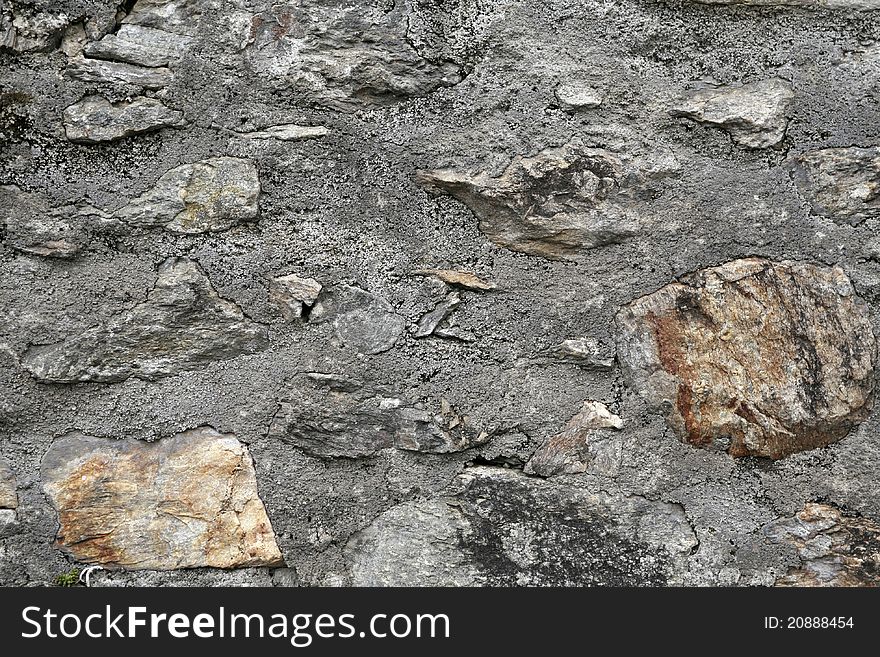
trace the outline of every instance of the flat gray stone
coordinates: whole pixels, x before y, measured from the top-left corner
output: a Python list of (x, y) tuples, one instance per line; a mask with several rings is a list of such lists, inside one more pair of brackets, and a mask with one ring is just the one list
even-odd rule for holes
[(131, 101), (112, 103), (105, 98), (98, 96), (91, 96), (65, 109), (63, 115), (64, 128), (68, 140), (76, 143), (91, 144), (112, 141), (169, 127), (180, 126), (183, 121), (183, 113), (166, 107), (161, 101), (152, 98), (138, 97)]

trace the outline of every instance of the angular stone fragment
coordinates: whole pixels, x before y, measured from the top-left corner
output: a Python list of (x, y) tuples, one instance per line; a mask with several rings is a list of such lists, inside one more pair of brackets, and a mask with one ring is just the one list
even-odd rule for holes
[(86, 225), (86, 218), (75, 206), (50, 207), (47, 201), (39, 195), (26, 193), (13, 186), (0, 186), (0, 219), (6, 231), (5, 242), (18, 251), (34, 255), (57, 258), (73, 258), (91, 241)]
[(272, 278), (269, 290), (269, 301), (279, 307), (284, 318), (288, 320), (302, 319), (305, 310), (311, 310), (323, 287), (313, 278), (302, 278), (294, 274)]
[(114, 213), (115, 217), (128, 224), (145, 228), (162, 227), (171, 232), (189, 234), (223, 231), (241, 223), (256, 219), (259, 213), (258, 201), (261, 190), (257, 167), (251, 160), (232, 157), (216, 157), (176, 167), (163, 174), (152, 188)]
[(614, 359), (614, 353), (613, 348), (604, 344), (595, 338), (588, 337), (584, 338), (573, 338), (564, 340), (559, 344), (549, 349), (549, 353), (557, 360), (576, 364), (589, 369), (608, 370), (613, 367)]
[(796, 159), (796, 180), (800, 188), (811, 201), (812, 211), (816, 214), (857, 224), (865, 219), (880, 217), (880, 148), (863, 148), (851, 147), (823, 149), (807, 152)]
[(793, 568), (785, 575), (776, 580), (776, 586), (819, 587), (833, 586), (860, 587), (880, 587), (880, 525), (865, 518), (846, 516), (837, 508), (825, 504), (807, 503), (802, 511), (793, 517), (772, 522), (764, 528), (765, 535), (776, 543), (787, 543), (796, 547), (802, 566)]
[(490, 434), (471, 425), (469, 419), (458, 414), (446, 403), (441, 403), (439, 408), (430, 410), (397, 397), (386, 396), (375, 390), (355, 390), (338, 387), (295, 395), (281, 403), (270, 425), (268, 435), (295, 445), (310, 455), (325, 458), (343, 457), (356, 458), (371, 456), (383, 449), (394, 447), (400, 449), (433, 453), (456, 452), (488, 441)]
[(69, 77), (83, 82), (128, 84), (152, 90), (162, 89), (170, 84), (172, 77), (171, 70), (165, 67), (149, 68), (125, 63), (83, 58), (79, 58), (70, 63), (64, 73)]
[(255, 353), (268, 345), (266, 328), (246, 318), (235, 304), (219, 297), (205, 274), (196, 263), (185, 258), (169, 258), (160, 266), (155, 286), (144, 302), (112, 318), (105, 324), (88, 329), (57, 344), (31, 346), (22, 357), (22, 364), (37, 380), (49, 382), (117, 382), (132, 377), (151, 380), (203, 367), (210, 362)]
[(880, 9), (876, 0), (687, 0), (691, 2), (702, 4), (739, 5), (760, 6), (784, 6), (801, 7), (817, 9), (832, 9), (873, 10)]
[[(450, 53), (429, 54), (422, 40), (409, 37), (414, 25), (411, 3), (395, 3), (386, 7), (376, 5), (353, 8), (342, 4), (306, 0), (296, 5), (274, 5), (252, 16), (245, 57), (251, 69), (277, 86), (299, 88), (316, 102), (343, 111), (354, 111), (363, 107), (389, 105), (411, 97), (425, 96), (439, 88), (454, 85), (461, 81), (466, 73), (464, 63)], [(433, 32), (430, 38), (437, 38), (441, 28)]]
[(55, 544), (78, 561), (112, 567), (159, 570), (202, 567), (227, 568), (282, 565), (283, 560), (263, 504), (259, 497), (253, 464), (247, 448), (232, 434), (222, 434), (209, 427), (201, 427), (150, 443), (129, 439), (117, 440), (91, 437), (72, 432), (55, 440), (44, 457), (41, 469), (43, 486), (58, 514), (59, 528)]
[(595, 439), (601, 440), (601, 429), (621, 429), (624, 423), (618, 416), (610, 412), (603, 403), (595, 401), (585, 401), (580, 411), (570, 419), (561, 432), (547, 438), (524, 467), (524, 473), (547, 477), (559, 474), (569, 474), (586, 472), (588, 463), (593, 459), (591, 442)]
[(434, 277), (450, 285), (473, 291), (486, 291), (498, 289), (495, 283), (487, 281), (469, 272), (443, 269), (420, 269), (412, 272), (413, 275)]
[(691, 274), (623, 308), (617, 316), (617, 352), (626, 378), (656, 409), (665, 411), (670, 426), (682, 439), (697, 446), (721, 446), (734, 456), (758, 456), (777, 459), (796, 452), (824, 446), (839, 440), (867, 416), (872, 405), (876, 343), (866, 305), (857, 295), (841, 268), (752, 258), (738, 260)]
[(500, 468), (476, 467), (467, 469), (451, 487), (448, 499), (405, 503), (379, 516), (372, 524), (351, 538), (345, 550), (354, 584), (382, 586), (418, 585), (427, 576), (433, 584), (499, 586), (674, 585), (681, 582), (688, 558), (698, 542), (680, 506), (615, 492), (593, 491), (526, 476), (519, 472)]
[(794, 95), (790, 84), (776, 77), (740, 86), (729, 86), (714, 88), (705, 88), (690, 92), (669, 112), (673, 115), (724, 128), (738, 145), (753, 149), (766, 148), (777, 144), (783, 139), (788, 123), (788, 108)]
[(8, 463), (4, 458), (0, 457), (0, 509), (9, 509), (13, 510), (17, 508), (18, 504), (17, 489), (14, 475)]
[(379, 354), (394, 347), (405, 328), (405, 321), (403, 317), (393, 312), (387, 301), (355, 286), (338, 285), (320, 295), (309, 317), (309, 322), (318, 323), (332, 320), (337, 337), (343, 342), (360, 353), (369, 354)]
[(413, 335), (417, 338), (426, 337), (433, 334), (437, 328), (452, 312), (460, 303), (461, 299), (457, 293), (452, 292), (431, 311), (422, 316), (417, 323), (415, 332)]
[(417, 172), (416, 180), (430, 192), (449, 194), (469, 207), (479, 220), (479, 228), (494, 242), (509, 249), (548, 258), (571, 258), (582, 250), (619, 242), (638, 233), (638, 223), (624, 205), (615, 203), (624, 173), (623, 165), (616, 155), (606, 150), (585, 147), (577, 139), (561, 147), (547, 149), (532, 157), (517, 156), (499, 178), (493, 178), (484, 172), (473, 176), (448, 170)]
[(258, 131), (246, 132), (240, 135), (245, 138), (258, 140), (271, 139), (283, 141), (296, 141), (320, 138), (329, 134), (329, 130), (323, 126), (305, 126), (294, 124), (282, 124), (268, 127)]
[(181, 125), (183, 120), (183, 112), (169, 109), (158, 100), (144, 97), (138, 97), (131, 101), (112, 103), (105, 98), (98, 96), (91, 96), (65, 109), (63, 115), (64, 126), (67, 139), (75, 143), (92, 144), (116, 140), (165, 128)]
[(174, 34), (160, 29), (124, 24), (117, 33), (104, 36), (100, 41), (89, 43), (84, 49), (84, 54), (91, 58), (103, 59), (147, 67), (173, 67), (178, 64), (192, 44), (192, 38), (184, 35)]

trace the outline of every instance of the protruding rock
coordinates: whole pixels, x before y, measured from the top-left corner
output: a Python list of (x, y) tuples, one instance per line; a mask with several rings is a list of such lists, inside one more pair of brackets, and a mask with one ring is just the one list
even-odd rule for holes
[(98, 96), (91, 96), (65, 109), (63, 115), (66, 136), (72, 142), (90, 144), (116, 140), (165, 128), (181, 125), (183, 118), (183, 112), (169, 109), (157, 99), (139, 97), (131, 101), (112, 103), (105, 98)]
[(497, 285), (493, 282), (487, 281), (469, 272), (455, 270), (441, 269), (420, 269), (412, 272), (413, 275), (434, 277), (450, 285), (473, 291), (487, 291), (497, 289)]
[(46, 199), (38, 195), (26, 193), (13, 186), (0, 187), (0, 218), (6, 230), (6, 243), (18, 251), (34, 255), (57, 258), (73, 258), (91, 241), (86, 224), (87, 218), (75, 206), (51, 207)]
[(196, 263), (185, 258), (170, 258), (160, 266), (156, 283), (145, 302), (109, 320), (106, 324), (88, 329), (57, 344), (33, 346), (23, 355), (22, 364), (38, 380), (50, 382), (112, 382), (125, 380), (131, 376), (151, 380), (202, 367), (213, 361), (228, 359), (262, 350), (268, 343), (266, 328), (247, 319), (235, 304), (219, 297), (205, 274)]
[(565, 110), (571, 112), (599, 107), (603, 101), (601, 94), (594, 88), (584, 81), (576, 79), (562, 81), (555, 89), (555, 96), (560, 106)]
[[(572, 258), (583, 250), (619, 242), (638, 233), (638, 223), (624, 205), (615, 202), (624, 181), (624, 165), (616, 155), (606, 150), (585, 147), (577, 139), (561, 147), (547, 149), (532, 157), (517, 156), (499, 178), (492, 178), (485, 172), (473, 176), (449, 170), (420, 171), (415, 179), (430, 192), (449, 194), (468, 206), (478, 218), (480, 230), (496, 243), (513, 250), (549, 258)], [(633, 184), (636, 176), (628, 176), (625, 184)]]
[(558, 474), (568, 474), (585, 472), (589, 463), (593, 459), (591, 441), (595, 439), (602, 440), (601, 431), (607, 429), (620, 429), (623, 425), (622, 419), (610, 412), (603, 403), (595, 401), (585, 401), (580, 411), (570, 419), (561, 432), (547, 438), (525, 466), (524, 471), (529, 474), (535, 474), (546, 477)]
[(296, 6), (279, 4), (253, 16), (245, 56), (252, 70), (273, 84), (301, 90), (317, 103), (345, 111), (354, 111), (365, 106), (389, 105), (413, 97), (424, 96), (442, 87), (451, 86), (461, 81), (465, 75), (464, 65), (448, 52), (429, 53), (431, 40), (443, 39), (444, 25), (428, 26), (426, 38), (413, 38), (410, 32), (423, 22), (413, 15), (411, 3), (397, 3), (388, 7), (368, 7), (356, 12), (343, 5), (306, 1)]
[(681, 583), (690, 554), (698, 542), (681, 507), (622, 493), (586, 490), (500, 468), (476, 467), (467, 469), (453, 484), (447, 499), (405, 503), (380, 515), (371, 525), (352, 537), (345, 549), (354, 585), (415, 586), (429, 579), (435, 585), (542, 586), (571, 586), (604, 585), (622, 586), (673, 585)]
[(302, 318), (305, 311), (311, 309), (316, 301), (322, 289), (322, 285), (313, 278), (303, 278), (295, 274), (290, 274), (272, 279), (269, 290), (269, 301), (277, 306), (286, 320), (297, 320)]
[(170, 84), (172, 77), (170, 69), (163, 67), (153, 68), (143, 67), (125, 63), (83, 58), (75, 59), (64, 71), (68, 77), (85, 82), (127, 84), (153, 90), (164, 88)]
[(393, 312), (388, 302), (360, 288), (342, 284), (322, 293), (317, 301), (309, 318), (310, 322), (319, 323), (332, 320), (338, 338), (345, 344), (361, 353), (370, 354), (377, 354), (393, 348), (405, 328), (405, 321), (403, 317)]
[(761, 258), (737, 260), (692, 274), (624, 307), (617, 317), (618, 340), (617, 353), (627, 379), (655, 408), (666, 412), (670, 426), (684, 440), (699, 447), (721, 446), (734, 456), (759, 456), (777, 459), (796, 452), (821, 447), (839, 440), (867, 416), (872, 404), (876, 343), (868, 310), (841, 269), (794, 262), (775, 263)]
[(340, 457), (357, 458), (371, 456), (383, 449), (391, 448), (434, 453), (456, 452), (488, 441), (490, 433), (474, 427), (466, 416), (461, 416), (447, 403), (441, 402), (438, 408), (430, 409), (406, 401), (398, 397), (386, 396), (376, 391), (332, 387), (328, 390), (318, 390), (297, 394), (282, 403), (271, 423), (268, 434), (295, 445), (310, 455), (327, 458)]
[(69, 434), (55, 440), (43, 459), (41, 473), (44, 489), (58, 513), (59, 526), (56, 545), (79, 561), (111, 567), (159, 570), (202, 567), (227, 568), (283, 565), (283, 561), (268, 516), (258, 494), (254, 467), (247, 448), (234, 436), (203, 427), (150, 443), (128, 439), (116, 440)]
[(727, 86), (715, 88), (703, 88), (689, 93), (669, 112), (674, 116), (679, 116), (726, 129), (737, 144), (752, 149), (766, 148), (777, 144), (783, 139), (788, 123), (788, 108), (794, 95), (790, 84), (776, 77), (740, 86)]
[(567, 339), (547, 351), (554, 359), (562, 362), (573, 363), (588, 369), (607, 370), (613, 368), (614, 358), (614, 352), (613, 347), (606, 345), (598, 339), (590, 337)]
[(796, 548), (802, 564), (776, 580), (776, 586), (819, 587), (880, 587), (880, 525), (865, 518), (844, 515), (840, 510), (827, 504), (807, 503), (802, 511), (791, 518), (777, 520), (764, 528), (764, 532), (773, 542), (790, 544)]
[(461, 302), (459, 294), (454, 291), (447, 295), (445, 299), (438, 303), (433, 310), (422, 316), (417, 323), (414, 337), (419, 338), (426, 337), (433, 334), (437, 328), (452, 312)]
[(4, 458), (0, 457), (0, 509), (13, 510), (17, 508), (18, 504), (18, 500), (16, 483), (14, 475), (9, 464)]
[(261, 130), (241, 133), (242, 137), (249, 139), (261, 140), (272, 139), (283, 141), (296, 141), (320, 138), (329, 134), (329, 130), (323, 126), (306, 126), (294, 124), (282, 124), (264, 128)]
[(256, 219), (259, 212), (258, 201), (261, 190), (257, 167), (251, 160), (232, 157), (217, 157), (175, 167), (163, 174), (152, 188), (117, 211), (114, 216), (128, 224), (141, 227), (162, 227), (172, 232), (190, 234), (223, 231), (241, 223)]
[(851, 147), (823, 149), (807, 152), (796, 159), (796, 180), (800, 188), (810, 200), (814, 213), (854, 224), (861, 223), (864, 219), (880, 217), (880, 147), (864, 148)]

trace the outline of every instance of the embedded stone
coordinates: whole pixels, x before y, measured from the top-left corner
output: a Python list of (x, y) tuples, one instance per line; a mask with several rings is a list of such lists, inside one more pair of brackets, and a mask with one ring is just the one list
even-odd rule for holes
[(614, 352), (612, 347), (605, 344), (596, 338), (585, 337), (566, 339), (548, 350), (549, 354), (560, 362), (573, 363), (588, 369), (607, 370), (612, 369), (614, 362)]
[(296, 141), (320, 138), (329, 134), (329, 130), (323, 126), (305, 126), (294, 124), (283, 124), (267, 127), (261, 130), (241, 133), (241, 136), (248, 139), (261, 140), (273, 139), (281, 141)]
[(594, 88), (582, 81), (574, 79), (572, 80), (566, 80), (560, 83), (555, 90), (555, 96), (560, 106), (565, 110), (571, 112), (599, 107), (603, 101), (601, 94)]
[(114, 216), (129, 225), (148, 228), (160, 227), (174, 233), (191, 234), (222, 231), (257, 218), (259, 213), (258, 201), (261, 190), (259, 176), (256, 166), (251, 160), (232, 157), (216, 157), (176, 167), (163, 174), (152, 188), (115, 212)]
[(585, 147), (580, 141), (574, 140), (561, 147), (547, 149), (532, 157), (516, 156), (500, 177), (494, 178), (484, 172), (474, 176), (449, 170), (419, 171), (415, 179), (431, 193), (449, 194), (469, 207), (479, 220), (479, 227), (493, 242), (509, 249), (548, 258), (572, 258), (584, 250), (620, 242), (638, 233), (638, 223), (625, 204), (616, 203), (624, 174), (624, 165), (615, 154), (603, 149)]
[(850, 147), (822, 149), (808, 152), (796, 158), (795, 179), (803, 193), (809, 198), (813, 213), (857, 224), (866, 219), (880, 217), (880, 148), (866, 148)]
[(65, 75), (76, 80), (93, 83), (105, 83), (128, 84), (152, 90), (161, 89), (169, 85), (173, 76), (171, 70), (165, 67), (149, 68), (126, 63), (84, 58), (80, 58), (71, 62), (65, 70)]
[(291, 391), (291, 397), (281, 403), (270, 425), (268, 435), (295, 445), (310, 455), (322, 458), (360, 458), (374, 455), (383, 449), (391, 448), (440, 454), (460, 451), (487, 442), (491, 433), (475, 427), (467, 417), (459, 414), (447, 403), (442, 402), (433, 410), (368, 388), (330, 387), (307, 392)]
[(74, 257), (83, 250), (91, 240), (86, 224), (87, 218), (80, 210), (73, 206), (51, 207), (46, 199), (36, 194), (26, 193), (14, 186), (0, 186), (0, 219), (6, 231), (6, 243), (16, 250), (24, 253), (46, 257), (66, 259)]
[(67, 139), (75, 143), (92, 144), (111, 141), (180, 125), (183, 120), (183, 113), (168, 108), (157, 99), (138, 97), (131, 101), (112, 103), (105, 98), (98, 96), (90, 96), (64, 110), (63, 117), (64, 126)]
[(60, 44), (63, 32), (71, 20), (65, 13), (48, 13), (12, 0), (6, 0), (0, 10), (0, 47), (21, 53), (36, 52), (44, 52), (54, 49)]
[(272, 278), (269, 290), (269, 301), (277, 306), (285, 319), (290, 320), (302, 319), (305, 310), (310, 310), (316, 301), (322, 289), (322, 285), (312, 278), (303, 278), (294, 274)]
[(460, 304), (461, 300), (458, 294), (454, 291), (447, 295), (445, 299), (436, 304), (435, 308), (421, 317), (416, 324), (416, 330), (413, 336), (417, 338), (426, 337), (433, 334), (441, 323), (445, 321), (456, 307)]
[(788, 109), (794, 95), (790, 84), (777, 78), (773, 78), (738, 86), (726, 86), (714, 88), (704, 88), (689, 92), (669, 113), (673, 116), (683, 117), (699, 122), (719, 127), (727, 131), (738, 145), (754, 149), (768, 148), (782, 141), (788, 125)]
[(355, 286), (340, 284), (322, 293), (314, 305), (309, 317), (309, 322), (318, 323), (332, 320), (337, 338), (346, 345), (363, 354), (378, 354), (393, 348), (404, 331), (406, 323), (403, 317), (394, 312), (387, 301)]
[(497, 285), (493, 282), (487, 281), (469, 272), (455, 270), (441, 269), (422, 269), (411, 272), (416, 276), (424, 276), (436, 278), (450, 285), (473, 291), (487, 291), (497, 289)]
[(579, 412), (570, 419), (561, 432), (547, 438), (526, 464), (524, 468), (524, 472), (545, 477), (561, 474), (573, 474), (587, 471), (587, 466), (594, 457), (592, 452), (593, 442), (602, 441), (602, 429), (621, 429), (624, 423), (618, 416), (610, 412), (603, 403), (596, 401), (585, 401)]
[(17, 488), (16, 484), (15, 477), (8, 462), (4, 458), (0, 457), (0, 509), (13, 510), (17, 508), (18, 504)]
[(228, 568), (283, 565), (283, 560), (265, 508), (258, 494), (255, 471), (248, 449), (233, 434), (222, 434), (209, 427), (201, 427), (153, 442), (99, 438), (73, 433), (56, 438), (42, 460), (41, 475), (43, 487), (58, 515), (59, 527), (55, 544), (79, 562), (130, 569), (166, 570), (201, 567)]
[(152, 380), (203, 367), (212, 362), (254, 353), (268, 346), (267, 328), (246, 318), (238, 306), (218, 295), (205, 274), (195, 262), (185, 258), (169, 258), (160, 267), (155, 285), (144, 302), (100, 325), (87, 329), (56, 344), (31, 346), (22, 357), (22, 364), (37, 380), (49, 382), (119, 382), (131, 377)]
[(791, 545), (796, 548), (801, 563), (776, 580), (775, 585), (783, 587), (880, 587), (880, 525), (866, 518), (846, 515), (830, 504), (808, 503), (793, 518), (782, 518), (767, 525), (764, 529), (765, 535), (774, 543)]
[(443, 499), (407, 502), (384, 513), (348, 541), (345, 552), (354, 585), (409, 586), (429, 581), (434, 585), (503, 586), (656, 586), (681, 584), (690, 555), (699, 544), (681, 506), (614, 491), (591, 490), (527, 476), (514, 470), (478, 466), (468, 469), (455, 480)]
[(699, 446), (725, 449), (732, 457), (756, 456), (774, 459), (836, 442), (867, 417), (872, 405), (876, 343), (868, 310), (842, 269), (797, 262), (775, 262), (751, 257), (699, 271), (627, 305), (617, 314), (617, 353), (627, 382), (642, 394), (653, 408), (665, 412), (670, 427), (686, 442)]

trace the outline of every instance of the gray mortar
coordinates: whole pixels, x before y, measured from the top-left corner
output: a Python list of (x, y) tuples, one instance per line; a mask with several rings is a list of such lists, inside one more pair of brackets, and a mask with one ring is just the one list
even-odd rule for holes
[[(205, 424), (235, 435), (250, 447), (263, 499), (289, 570), (94, 573), (93, 582), (110, 585), (346, 585), (351, 579), (344, 549), (350, 537), (397, 504), (443, 496), (473, 462), (524, 462), (545, 437), (559, 430), (587, 398), (602, 401), (626, 423), (609, 439), (621, 442), (623, 459), (614, 476), (566, 475), (552, 481), (585, 491), (606, 489), (681, 506), (699, 541), (682, 581), (693, 584), (767, 585), (798, 561), (794, 550), (768, 543), (761, 526), (818, 499), (880, 522), (880, 415), (875, 414), (838, 444), (773, 462), (733, 458), (684, 444), (622, 383), (618, 366), (607, 372), (541, 359), (542, 352), (568, 338), (589, 336), (613, 344), (612, 319), (621, 306), (691, 271), (749, 255), (841, 265), (870, 306), (875, 333), (880, 335), (880, 263), (869, 257), (868, 245), (880, 223), (872, 218), (855, 227), (813, 215), (792, 179), (788, 158), (814, 148), (878, 145), (880, 56), (847, 63), (844, 55), (880, 43), (880, 13), (705, 5), (645, 0), (494, 1), (477, 3), (489, 17), (471, 73), (459, 84), (393, 105), (349, 113), (311, 107), (299, 94), (274, 92), (219, 54), (223, 12), (205, 12), (198, 26), (198, 49), (179, 66), (163, 102), (184, 112), (188, 125), (101, 145), (77, 145), (64, 140), (62, 110), (102, 87), (61, 77), (64, 53), (0, 53), (1, 90), (29, 93), (16, 138), (0, 145), (0, 182), (44, 194), (54, 206), (79, 203), (113, 211), (150, 188), (165, 171), (188, 162), (224, 155), (254, 158), (261, 177), (260, 220), (223, 233), (188, 236), (154, 230), (104, 235), (72, 261), (41, 258), (0, 246), (0, 446), (18, 481), (17, 521), (0, 530), (0, 583), (42, 586), (73, 565), (52, 543), (58, 522), (39, 481), (39, 462), (53, 438), (75, 429), (89, 435), (153, 440)], [(499, 175), (513, 155), (533, 155), (572, 136), (627, 134), (674, 151), (682, 170), (652, 202), (649, 227), (633, 239), (585, 252), (579, 262), (550, 261), (497, 247), (481, 234), (469, 209), (448, 196), (432, 197), (412, 181), (415, 170), (446, 168)], [(51, 344), (143, 302), (162, 260), (187, 255), (204, 269), (220, 296), (237, 303), (246, 316), (269, 327), (270, 349), (151, 382), (38, 384), (17, 362), (29, 344)], [(479, 448), (437, 455), (389, 449), (372, 458), (321, 460), (266, 435), (271, 418), (298, 374), (313, 371), (340, 373), (418, 400), (445, 398), (478, 425), (496, 423), (510, 429)], [(285, 322), (267, 299), (270, 278), (294, 272), (329, 286), (348, 282), (384, 298), (411, 325), (439, 299), (432, 281), (407, 273), (424, 267), (462, 268), (498, 284), (498, 291), (464, 294), (455, 319), (478, 337), (475, 343), (405, 336), (388, 352), (365, 356), (334, 343), (332, 325)], [(668, 104), (694, 81), (749, 82), (773, 76), (790, 80), (795, 92), (787, 134), (779, 147), (751, 152), (735, 145), (725, 131), (669, 116)], [(327, 126), (329, 135), (310, 141), (241, 140), (229, 131), (284, 122)], [(570, 113), (558, 108), (553, 89), (569, 76), (588, 79), (604, 98), (599, 108)], [(74, 16), (112, 16), (115, 1), (33, 0), (35, 5)]]

